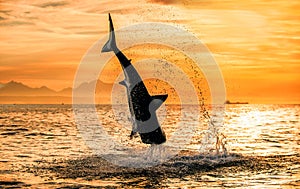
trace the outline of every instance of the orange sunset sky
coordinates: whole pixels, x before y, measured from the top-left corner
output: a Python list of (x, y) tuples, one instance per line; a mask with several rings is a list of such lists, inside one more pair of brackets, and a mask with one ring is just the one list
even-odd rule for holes
[(136, 1), (126, 0), (88, 0), (84, 1), (58, 0), (54, 1), (46, 0), (0, 0), (0, 83), (6, 83), (12, 80), (20, 82), (32, 87), (46, 86), (57, 91), (67, 87), (72, 87), (75, 74), (81, 59), (87, 50), (99, 39), (106, 35), (108, 30), (107, 13), (111, 12), (116, 29), (138, 23), (149, 22), (159, 22), (168, 23), (181, 27), (197, 36), (209, 48), (220, 67), (225, 81), (227, 93), (227, 99), (234, 101), (247, 101), (251, 103), (300, 103), (300, 11), (300, 1), (266, 0), (239, 1), (235, 0), (222, 1), (216, 0), (140, 0)]

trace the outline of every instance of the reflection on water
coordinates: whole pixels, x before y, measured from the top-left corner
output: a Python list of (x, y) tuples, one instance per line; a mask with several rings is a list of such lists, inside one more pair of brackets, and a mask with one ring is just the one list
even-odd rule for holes
[(294, 155), (300, 153), (300, 148), (299, 144), (300, 138), (299, 136), (300, 132), (299, 116), (300, 108), (298, 105), (254, 105), (246, 105), (242, 106), (230, 106), (226, 112), (226, 123), (224, 128), (230, 144), (231, 152), (253, 155), (276, 155), (280, 154), (289, 155)]
[[(185, 186), (192, 187), (266, 187), (275, 188), (299, 186), (300, 167), (299, 163), (300, 145), (300, 105), (227, 105), (225, 115), (224, 126), (219, 129), (224, 134), (229, 155), (219, 155), (214, 151), (209, 154), (199, 151), (204, 146), (203, 129), (207, 126), (204, 119), (199, 121), (203, 122), (196, 131), (192, 140), (178, 155), (163, 163), (154, 167), (142, 168), (118, 167), (98, 156), (92, 155), (92, 151), (86, 146), (77, 129), (73, 117), (72, 105), (0, 105), (0, 185), (7, 187), (17, 186), (21, 187), (32, 186), (52, 187), (77, 186), (148, 187), (181, 187)], [(147, 145), (141, 143), (139, 137), (129, 140), (130, 131), (127, 127), (120, 125), (109, 106), (97, 106), (98, 114), (102, 119), (105, 130), (117, 141), (137, 151), (147, 149)], [(182, 115), (178, 106), (168, 106), (167, 115), (162, 124), (169, 139), (175, 129), (174, 126)], [(194, 116), (187, 115), (186, 121)], [(119, 148), (120, 156), (125, 156)], [(185, 136), (180, 136), (182, 140), (186, 140)]]

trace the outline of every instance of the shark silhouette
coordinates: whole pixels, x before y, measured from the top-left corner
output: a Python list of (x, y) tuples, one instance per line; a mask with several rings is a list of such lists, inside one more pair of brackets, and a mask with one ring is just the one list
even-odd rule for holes
[(143, 143), (150, 144), (161, 144), (166, 141), (166, 137), (164, 132), (160, 126), (157, 118), (156, 111), (162, 104), (166, 100), (168, 96), (167, 94), (151, 96), (148, 92), (140, 76), (129, 60), (118, 48), (116, 44), (115, 34), (112, 19), (109, 13), (109, 26), (110, 30), (109, 39), (100, 52), (108, 52), (113, 51), (117, 57), (121, 65), (125, 78), (124, 80), (118, 83), (126, 87), (128, 100), (128, 103), (132, 121), (132, 131), (130, 137), (131, 139), (138, 132)]

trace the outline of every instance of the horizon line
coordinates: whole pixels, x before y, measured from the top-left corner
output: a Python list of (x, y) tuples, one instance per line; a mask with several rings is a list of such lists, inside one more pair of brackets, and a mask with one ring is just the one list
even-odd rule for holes
[[(50, 104), (44, 103), (0, 103), (0, 105), (90, 105), (107, 105), (118, 106), (123, 105), (121, 106), (126, 106), (129, 104), (114, 104), (104, 103), (86, 104), (81, 104), (63, 103), (48, 103)], [(203, 105), (300, 105), (300, 103), (276, 103), (278, 104), (270, 103), (257, 103), (239, 104), (216, 104), (208, 103)], [(195, 105), (193, 106), (199, 105), (200, 107), (200, 104), (184, 104), (170, 103), (165, 104), (168, 105)]]

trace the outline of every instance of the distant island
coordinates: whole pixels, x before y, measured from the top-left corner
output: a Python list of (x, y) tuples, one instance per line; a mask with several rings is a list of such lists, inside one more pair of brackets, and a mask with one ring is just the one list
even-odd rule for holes
[(250, 104), (247, 102), (232, 102), (228, 100), (226, 100), (224, 104)]

